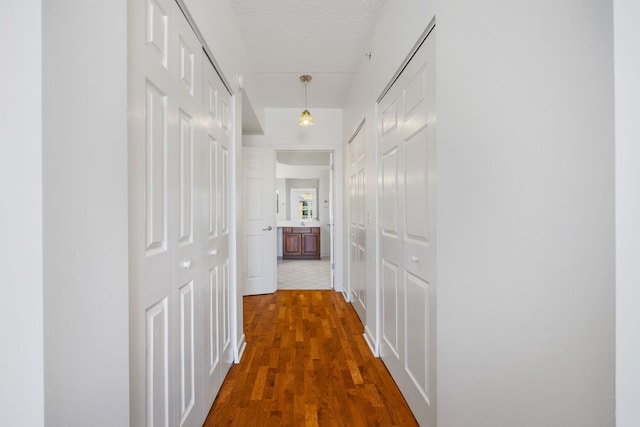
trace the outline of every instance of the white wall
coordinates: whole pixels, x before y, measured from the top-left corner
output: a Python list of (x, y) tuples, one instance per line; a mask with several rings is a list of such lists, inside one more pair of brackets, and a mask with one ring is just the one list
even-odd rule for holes
[(343, 137), (342, 109), (332, 109), (310, 108), (315, 124), (310, 127), (302, 127), (298, 125), (298, 119), (301, 113), (300, 109), (289, 108), (265, 109), (265, 135), (243, 135), (243, 142), (244, 146), (270, 147), (276, 150), (285, 150), (334, 151), (334, 198), (335, 202), (334, 213), (335, 230), (334, 234), (335, 286), (336, 291), (342, 291), (344, 282), (343, 255), (343, 174), (343, 145), (346, 141)]
[(614, 0), (615, 52), (616, 167), (616, 323), (616, 414), (618, 427), (629, 427), (636, 426), (640, 419), (640, 406), (638, 400), (640, 393), (640, 318), (639, 302), (640, 298), (640, 265), (637, 258), (640, 253), (640, 199), (637, 192), (640, 187), (640, 132), (637, 123), (640, 112), (640, 56), (638, 52), (638, 43), (640, 32), (637, 23), (640, 18), (640, 4), (633, 0)]
[(439, 426), (613, 426), (614, 405), (614, 324), (613, 111), (612, 14), (611, 3), (594, 0), (519, 2), (496, 0), (480, 4), (453, 0), (439, 3), (437, 27), (437, 80), (439, 203), (438, 364)]
[(45, 414), (47, 426), (86, 426), (88, 422), (96, 426), (123, 426), (129, 423), (128, 284), (127, 177), (127, 27), (126, 0), (103, 2), (88, 2), (80, 0), (61, 0), (54, 2), (43, 2), (43, 121), (44, 293)]
[(41, 58), (42, 52), (41, 1), (27, 0), (19, 2), (3, 2), (0, 6), (0, 50), (6, 61), (0, 72), (0, 182), (0, 262), (2, 273), (2, 296), (0, 300), (0, 338), (2, 342), (0, 353), (0, 425), (20, 427), (44, 426), (43, 331), (42, 262), (42, 170)]
[[(433, 16), (437, 15), (438, 207), (438, 371), (437, 407), (439, 427), (492, 426), (613, 426), (614, 405), (613, 73), (611, 3), (590, 0), (519, 2), (503, 0), (475, 3), (459, 0), (388, 2), (371, 41), (372, 61), (363, 60), (357, 84), (350, 93), (345, 110), (345, 135), (350, 136), (362, 117), (367, 117), (367, 128), (373, 132), (373, 103), (392, 74), (386, 70), (390, 61), (395, 69)], [(367, 207), (371, 206), (373, 176), (367, 175)], [(368, 155), (374, 149), (374, 133), (367, 132)], [(376, 267), (367, 265), (367, 281)]]

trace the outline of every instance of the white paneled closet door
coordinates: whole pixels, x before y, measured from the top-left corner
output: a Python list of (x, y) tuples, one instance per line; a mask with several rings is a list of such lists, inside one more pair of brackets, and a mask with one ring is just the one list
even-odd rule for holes
[(203, 188), (203, 223), (206, 229), (204, 243), (204, 262), (206, 269), (203, 300), (204, 332), (204, 401), (212, 403), (233, 361), (233, 351), (231, 343), (230, 301), (229, 240), (229, 166), (230, 156), (229, 143), (231, 98), (211, 63), (205, 58), (203, 62), (203, 80), (204, 84), (202, 101), (205, 121), (204, 148), (202, 157), (205, 180)]
[(366, 233), (365, 218), (366, 214), (365, 195), (365, 161), (364, 138), (364, 126), (360, 126), (348, 145), (349, 180), (349, 267), (350, 299), (362, 323), (366, 325), (366, 312), (367, 308), (365, 280), (366, 245)]
[(381, 357), (399, 386), (420, 424), (424, 426), (435, 426), (436, 418), (436, 235), (436, 184), (435, 31), (432, 31), (397, 80), (378, 105), (378, 116), (381, 213), (380, 275), (381, 279)]
[[(230, 96), (216, 76), (204, 71), (211, 66), (203, 52), (202, 45), (174, 0), (142, 0), (129, 2), (129, 98), (130, 110), (129, 143), (130, 334), (131, 426), (201, 426), (231, 361), (231, 347), (229, 301), (229, 262), (228, 197)], [(215, 89), (215, 113), (213, 119), (209, 110), (212, 85)]]
[(173, 332), (178, 344), (174, 346), (177, 367), (176, 376), (178, 383), (176, 388), (178, 421), (180, 426), (196, 426), (201, 423), (202, 405), (201, 381), (202, 371), (202, 311), (197, 303), (201, 298), (204, 281), (202, 263), (202, 247), (203, 225), (199, 214), (202, 209), (202, 198), (199, 190), (202, 179), (202, 169), (196, 160), (202, 158), (201, 130), (199, 125), (202, 93), (202, 47), (183, 15), (174, 3), (174, 27), (173, 38), (177, 41), (176, 51), (172, 58), (176, 63), (173, 71), (179, 82), (175, 88), (177, 133), (173, 139), (170, 131), (168, 162), (177, 163), (177, 177), (170, 180), (170, 193), (177, 199), (170, 204), (177, 207), (173, 261), (173, 292), (177, 306), (173, 309)]

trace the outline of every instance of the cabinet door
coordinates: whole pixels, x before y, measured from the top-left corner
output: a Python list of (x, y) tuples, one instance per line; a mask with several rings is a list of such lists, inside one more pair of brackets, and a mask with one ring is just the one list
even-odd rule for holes
[(301, 250), (301, 234), (283, 234), (283, 257), (289, 255), (300, 255), (302, 251)]
[(319, 257), (320, 251), (320, 247), (319, 234), (306, 234), (302, 236), (302, 255), (313, 255)]

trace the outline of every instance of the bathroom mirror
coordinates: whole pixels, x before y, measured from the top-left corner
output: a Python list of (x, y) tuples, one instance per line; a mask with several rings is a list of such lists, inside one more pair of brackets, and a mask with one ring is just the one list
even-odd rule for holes
[(311, 220), (319, 220), (318, 198), (319, 184), (319, 179), (315, 178), (309, 179), (285, 178), (276, 178), (277, 190), (277, 216), (278, 220), (288, 220), (292, 221)]
[(317, 219), (318, 215), (316, 207), (317, 199), (317, 188), (312, 188), (302, 189), (292, 188), (290, 191), (290, 218), (296, 220), (308, 220)]

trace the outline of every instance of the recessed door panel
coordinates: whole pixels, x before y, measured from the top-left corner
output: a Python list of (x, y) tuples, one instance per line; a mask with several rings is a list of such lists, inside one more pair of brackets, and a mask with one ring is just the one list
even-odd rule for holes
[(229, 315), (231, 304), (230, 279), (229, 264), (228, 259), (222, 264), (222, 340), (223, 360), (226, 364), (228, 371), (228, 365), (233, 362), (231, 347), (231, 320)]
[(350, 209), (349, 222), (352, 227), (357, 226), (357, 212), (358, 208), (357, 197), (357, 174), (352, 174), (349, 179), (350, 187), (349, 185), (350, 191)]
[(220, 179), (221, 183), (220, 190), (221, 195), (220, 224), (221, 233), (228, 235), (229, 231), (228, 222), (228, 217), (229, 205), (228, 201), (229, 193), (229, 151), (226, 146), (222, 145), (221, 150), (221, 164), (220, 166), (221, 170)]
[(397, 236), (399, 227), (397, 222), (398, 218), (397, 212), (399, 200), (398, 183), (398, 154), (397, 147), (382, 155), (382, 228), (383, 234)]
[(364, 169), (362, 168), (357, 171), (357, 183), (356, 200), (358, 208), (357, 209), (357, 224), (360, 229), (363, 229), (365, 225), (365, 215), (364, 196), (365, 198), (364, 187), (365, 182)]
[(151, 426), (165, 427), (169, 426), (169, 350), (168, 299), (164, 298), (146, 311), (146, 346), (147, 350), (146, 359), (146, 376), (147, 380), (146, 395), (146, 414), (147, 424)]
[(224, 132), (227, 133), (229, 128), (229, 107), (227, 103), (223, 100), (221, 103), (221, 126)]
[(179, 40), (179, 77), (186, 91), (193, 97), (195, 90), (195, 83), (194, 79), (195, 75), (195, 57), (193, 52), (185, 40), (180, 37)]
[(218, 92), (213, 83), (209, 81), (208, 84), (208, 98), (207, 109), (210, 116), (215, 120), (217, 116), (218, 100)]
[(149, 0), (147, 4), (146, 37), (146, 43), (149, 49), (166, 69), (168, 60), (168, 26), (169, 20), (166, 9), (166, 1), (164, 5), (154, 0)]
[(405, 237), (408, 239), (423, 242), (427, 242), (427, 228), (429, 212), (427, 208), (428, 193), (429, 189), (427, 183), (428, 166), (426, 140), (419, 137), (424, 135), (419, 133), (417, 137), (406, 141), (405, 146), (406, 159), (404, 171), (405, 194), (406, 194), (404, 209), (405, 217)]
[(193, 119), (183, 111), (179, 111), (179, 116), (179, 178), (179, 242), (181, 245), (193, 243), (193, 224), (194, 220), (193, 216), (194, 174), (194, 138)]
[(218, 143), (215, 138), (209, 135), (208, 140), (207, 166), (208, 176), (208, 210), (207, 214), (208, 230), (208, 235), (209, 239), (213, 239), (217, 237), (218, 233), (217, 207), (218, 191), (218, 164), (217, 160), (218, 156)]
[(220, 355), (220, 343), (218, 339), (220, 332), (220, 325), (219, 321), (220, 309), (220, 303), (219, 299), (221, 294), (218, 270), (218, 265), (209, 270), (208, 285), (206, 289), (205, 299), (207, 306), (205, 314), (207, 322), (205, 332), (205, 346), (207, 353), (206, 359), (208, 375), (215, 375), (219, 363)]
[(397, 107), (397, 103), (395, 99), (390, 102), (382, 114), (382, 134), (385, 135), (389, 132), (397, 128), (398, 120)]
[[(365, 274), (366, 248), (360, 244), (357, 249), (358, 268), (357, 269), (358, 275), (357, 284), (358, 282), (357, 290), (358, 304), (364, 312), (367, 308), (366, 299)], [(366, 317), (363, 312), (363, 316), (365, 318), (362, 323), (366, 323)]]
[(399, 340), (398, 329), (399, 325), (398, 318), (399, 314), (398, 275), (398, 266), (383, 260), (382, 267), (382, 324), (383, 340), (388, 344), (389, 348), (394, 354), (395, 358), (399, 356)]
[(406, 88), (403, 92), (404, 98), (404, 108), (405, 124), (410, 117), (414, 116), (419, 106), (425, 101), (426, 93), (426, 76), (424, 72), (424, 66), (411, 81), (407, 84)]
[(179, 382), (180, 420), (181, 426), (189, 415), (193, 408), (195, 403), (195, 335), (194, 331), (195, 323), (195, 310), (194, 283), (191, 281), (179, 289), (179, 306), (180, 328), (179, 335), (180, 371)]
[(146, 244), (147, 254), (152, 254), (167, 249), (167, 165), (166, 161), (167, 149), (167, 96), (151, 82), (147, 81), (146, 88), (146, 145), (146, 156), (145, 191), (147, 196), (145, 200)]
[(405, 355), (406, 371), (415, 386), (420, 392), (426, 403), (430, 405), (428, 374), (429, 360), (428, 347), (430, 330), (429, 325), (430, 308), (428, 298), (428, 283), (411, 274), (405, 274), (405, 299), (404, 304), (406, 308), (405, 313)]
[(349, 246), (350, 278), (351, 290), (351, 294), (353, 294), (349, 297), (353, 300), (357, 300), (358, 284), (359, 277), (358, 260), (358, 249), (357, 240), (351, 237)]

